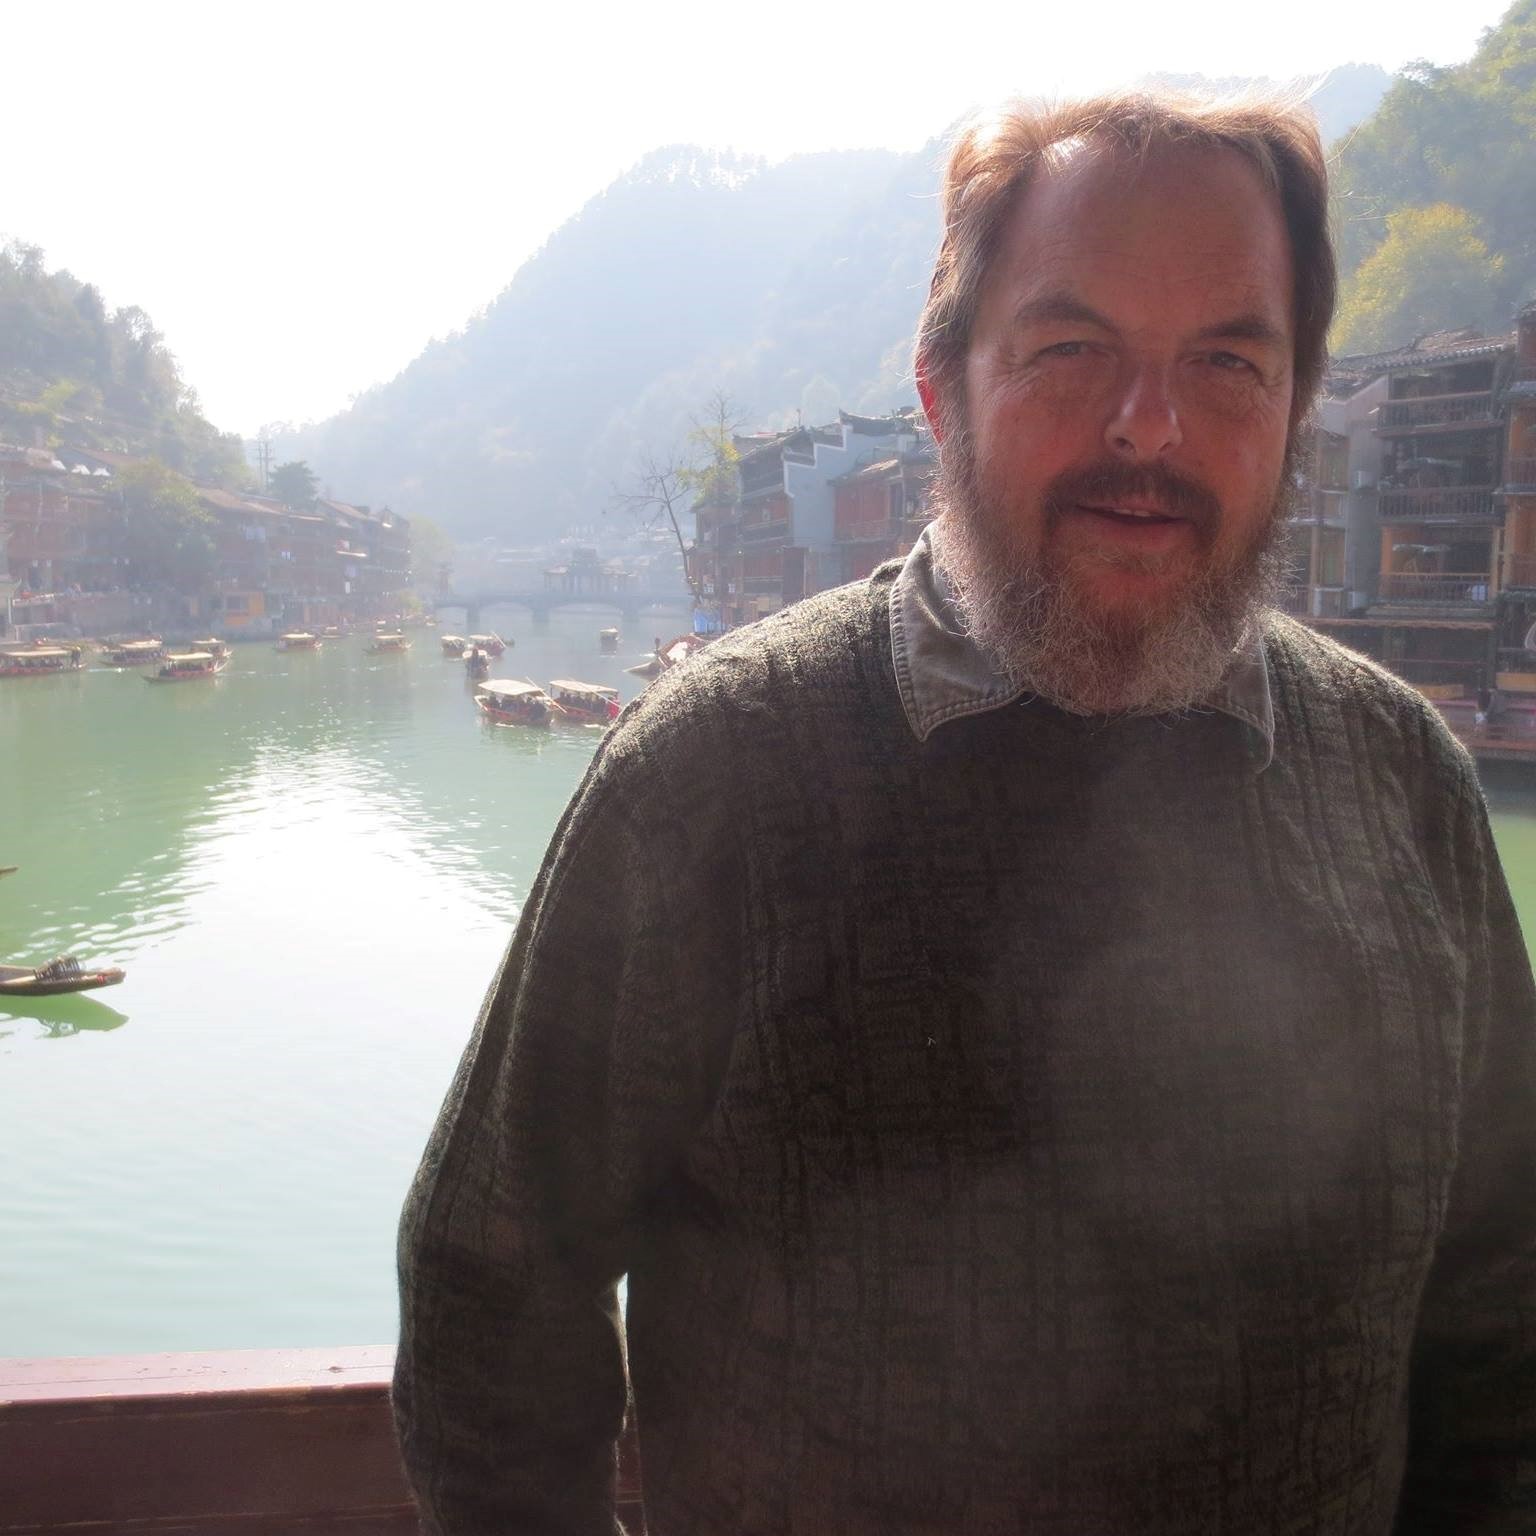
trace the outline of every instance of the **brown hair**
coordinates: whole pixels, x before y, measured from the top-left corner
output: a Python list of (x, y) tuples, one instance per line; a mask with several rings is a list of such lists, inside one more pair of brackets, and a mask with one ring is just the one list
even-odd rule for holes
[(1328, 230), (1327, 165), (1313, 116), (1297, 99), (1254, 95), (1224, 101), (1160, 93), (1123, 93), (1051, 107), (1011, 101), (994, 118), (964, 129), (949, 154), (942, 185), (943, 240), (916, 338), (917, 361), (941, 401), (962, 398), (964, 365), (982, 287), (1008, 214), (1036, 168), (1057, 147), (1075, 139), (1096, 142), (1140, 159), (1169, 146), (1230, 148), (1246, 156), (1278, 198), (1289, 236), (1293, 261), (1295, 334), (1293, 423), (1307, 413), (1326, 366), (1326, 339), (1336, 299), (1336, 265)]

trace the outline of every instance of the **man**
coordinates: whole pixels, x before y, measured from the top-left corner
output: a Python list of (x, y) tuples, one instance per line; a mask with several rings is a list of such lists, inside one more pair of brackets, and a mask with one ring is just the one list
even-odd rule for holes
[[(612, 732), (560, 826), (426, 1156), (402, 1225), (403, 1337), (395, 1391), (404, 1452), (429, 1528), (450, 1533), (611, 1531), (614, 1446), (632, 1384), (652, 1536), (1515, 1532), (1536, 1529), (1536, 1042), (1531, 975), (1470, 763), (1416, 694), (1266, 607), (1295, 442), (1321, 373), (1334, 289), (1322, 155), (1311, 124), (1288, 109), (1117, 98), (1040, 113), (1016, 110), (960, 139), (945, 176), (945, 238), (917, 347), (922, 400), (942, 443), (943, 513), (905, 561), (725, 639), (660, 682)], [(627, 1274), (627, 1349), (614, 1286)]]

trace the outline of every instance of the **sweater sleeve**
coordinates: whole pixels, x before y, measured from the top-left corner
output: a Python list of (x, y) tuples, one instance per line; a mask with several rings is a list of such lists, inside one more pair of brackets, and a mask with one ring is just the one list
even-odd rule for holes
[(616, 1444), (626, 1409), (626, 1373), (618, 1288), (643, 1213), (707, 1110), (713, 1066), (696, 967), (679, 964), (677, 937), (691, 904), (657, 879), (658, 861), (679, 856), (666, 828), (640, 836), (613, 781), (624, 778), (600, 757), (558, 830), (435, 1127), (403, 1212), (400, 1238), (401, 1336), (394, 1381), (394, 1405), (403, 1458), (427, 1531), (448, 1536), (613, 1536)]
[(1505, 1536), (1536, 1531), (1536, 1004), (1528, 955), (1476, 785), (1463, 783), (1453, 847), (1467, 975), (1457, 1159), (1444, 1226), (1423, 1299), (1412, 1363), (1408, 1465), (1395, 1536)]

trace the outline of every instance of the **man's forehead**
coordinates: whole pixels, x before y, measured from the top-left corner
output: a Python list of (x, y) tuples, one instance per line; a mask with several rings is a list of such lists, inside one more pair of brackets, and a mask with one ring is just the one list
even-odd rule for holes
[(1289, 325), (1292, 287), (1291, 253), (1278, 199), (1246, 156), (1232, 149), (1171, 146), (1137, 157), (1079, 138), (1054, 145), (1011, 209), (992, 271), (994, 295), (1013, 308), (1045, 294), (1073, 293), (1092, 303), (1086, 289), (1103, 280), (1135, 292), (1178, 291), (1225, 306), (1240, 299), (1246, 309), (1271, 309), (1277, 322)]

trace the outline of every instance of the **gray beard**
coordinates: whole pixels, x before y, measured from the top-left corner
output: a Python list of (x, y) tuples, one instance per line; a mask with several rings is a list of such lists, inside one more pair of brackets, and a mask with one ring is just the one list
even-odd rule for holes
[(1187, 585), (1147, 612), (1108, 612), (1098, 609), (1083, 576), (1088, 556), (1060, 560), (1025, 546), (1006, 511), (988, 503), (978, 487), (968, 442), (964, 435), (945, 445), (936, 498), (941, 514), (932, 531), (940, 565), (951, 582), (953, 605), (964, 630), (1012, 684), (1071, 712), (1088, 715), (1150, 715), (1184, 711), (1211, 698), (1285, 582), (1285, 561), (1279, 545), (1289, 505), (1292, 457), (1289, 451), (1270, 515), (1243, 550), (1218, 566), (1208, 560)]

